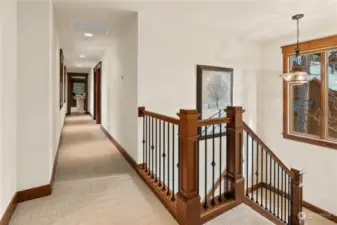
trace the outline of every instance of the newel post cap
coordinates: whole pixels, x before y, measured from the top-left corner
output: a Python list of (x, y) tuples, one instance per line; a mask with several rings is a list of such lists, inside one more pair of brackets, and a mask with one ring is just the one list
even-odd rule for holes
[(299, 168), (293, 167), (292, 169), (291, 167), (291, 171), (295, 176), (298, 175), (302, 175), (306, 172), (304, 170)]
[(197, 110), (193, 109), (180, 109), (179, 116), (184, 115), (186, 115), (199, 114)]
[(144, 117), (145, 109), (145, 107), (143, 106), (139, 107), (138, 108), (138, 117)]

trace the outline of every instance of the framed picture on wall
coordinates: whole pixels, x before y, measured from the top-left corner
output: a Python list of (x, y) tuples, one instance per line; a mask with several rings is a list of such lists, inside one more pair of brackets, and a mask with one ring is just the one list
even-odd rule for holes
[[(200, 114), (200, 119), (206, 119), (222, 117), (226, 116), (225, 110), (227, 106), (231, 106), (233, 103), (233, 69), (229, 68), (213, 66), (201, 65), (197, 65), (197, 109)], [(202, 139), (213, 136), (213, 132), (215, 136), (226, 135), (226, 128), (225, 124), (221, 125), (216, 125), (213, 130), (213, 126), (207, 126), (199, 128), (199, 134)]]

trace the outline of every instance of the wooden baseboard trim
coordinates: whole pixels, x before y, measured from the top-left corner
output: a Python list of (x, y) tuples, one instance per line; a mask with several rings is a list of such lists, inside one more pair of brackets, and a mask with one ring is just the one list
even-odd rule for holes
[(304, 207), (317, 214), (337, 224), (337, 216), (331, 213), (327, 212), (327, 211), (316, 206), (311, 204), (311, 203), (304, 201), (303, 202), (303, 207)]
[(124, 157), (127, 160), (134, 170), (138, 172), (138, 165), (135, 160), (131, 157), (123, 147), (115, 140), (105, 128), (101, 125), (101, 129), (103, 132), (110, 140), (115, 146)]
[[(331, 221), (337, 224), (337, 215), (335, 215), (310, 203), (305, 201), (303, 201), (303, 207), (308, 209), (313, 212)], [(286, 193), (284, 193), (280, 190), (274, 187), (270, 187), (270, 186), (263, 182), (262, 181), (259, 185), (259, 189), (260, 188), (262, 187), (272, 191), (273, 192), (277, 194), (282, 196), (283, 195), (287, 198), (289, 198), (289, 195)], [(256, 187), (254, 187), (254, 190), (257, 190)]]
[(11, 200), (1, 220), (0, 221), (0, 225), (8, 225), (11, 218), (15, 210), (17, 203), (18, 197), (17, 193), (16, 193)]
[(53, 185), (55, 178), (55, 174), (58, 161), (59, 151), (63, 138), (62, 134), (65, 123), (66, 118), (64, 118), (64, 119), (61, 131), (59, 140), (56, 153), (54, 161), (53, 168), (50, 181), (51, 189), (53, 186)]
[[(171, 193), (171, 195), (167, 195), (166, 192), (167, 191), (162, 191), (162, 189), (156, 185), (159, 183), (155, 183), (153, 179), (151, 179), (149, 175), (140, 167), (138, 167), (137, 170), (138, 175), (139, 175), (144, 182), (149, 188), (156, 196), (161, 202), (164, 206), (170, 213), (174, 219), (178, 219), (176, 217), (176, 201), (171, 201), (172, 194), (172, 191), (170, 191)], [(169, 188), (165, 185), (166, 186), (166, 190)]]
[(261, 215), (269, 220), (274, 223), (278, 225), (284, 225), (284, 223), (276, 217), (274, 216), (257, 204), (250, 199), (246, 197), (244, 199), (244, 204), (245, 204)]
[(175, 204), (170, 201), (171, 196), (167, 196), (162, 194), (160, 190), (156, 188), (150, 183), (154, 182), (150, 179), (148, 179), (148, 177), (143, 171), (141, 168), (143, 164), (137, 164), (134, 160), (120, 144), (113, 138), (105, 128), (101, 125), (101, 129), (105, 135), (106, 135), (119, 151), (127, 161), (130, 165), (137, 173), (139, 176), (150, 189), (157, 197), (168, 211), (170, 212), (174, 219), (176, 219), (176, 217)]
[(65, 122), (64, 118), (63, 125), (61, 131), (60, 138), (58, 143), (56, 155), (55, 156), (53, 168), (51, 176), (50, 183), (46, 185), (32, 188), (30, 189), (23, 190), (16, 192), (6, 210), (1, 220), (0, 221), (0, 225), (8, 225), (11, 218), (15, 210), (17, 204), (21, 202), (27, 201), (39, 198), (48, 196), (52, 194), (52, 189), (55, 177), (56, 166), (57, 166), (59, 152), (60, 146), (62, 142), (62, 131), (64, 127)]
[(51, 195), (52, 191), (51, 184), (47, 184), (47, 185), (37, 187), (20, 191), (17, 192), (18, 198), (18, 203), (22, 202), (39, 198)]
[(54, 161), (53, 168), (50, 181), (51, 186), (53, 186), (53, 185), (55, 178), (56, 169), (58, 161), (59, 152), (60, 146), (63, 138), (62, 134), (62, 130), (61, 133), (57, 149)]
[(242, 202), (234, 200), (229, 200), (225, 203), (214, 207), (210, 207), (210, 209), (204, 210), (202, 206), (201, 212), (201, 216), (200, 221), (201, 219), (201, 224), (203, 224), (215, 218), (237, 206), (241, 204)]

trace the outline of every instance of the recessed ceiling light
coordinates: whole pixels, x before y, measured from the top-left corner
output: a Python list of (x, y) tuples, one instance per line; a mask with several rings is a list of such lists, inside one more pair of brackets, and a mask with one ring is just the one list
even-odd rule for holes
[(77, 67), (82, 67), (82, 65), (77, 64)]
[(84, 58), (85, 56), (84, 55), (80, 55), (80, 58)]
[(88, 37), (92, 37), (94, 35), (91, 33), (84, 33), (84, 35)]

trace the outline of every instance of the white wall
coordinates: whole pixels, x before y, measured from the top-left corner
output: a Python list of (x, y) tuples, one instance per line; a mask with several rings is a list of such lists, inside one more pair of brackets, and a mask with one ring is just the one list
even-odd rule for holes
[[(67, 109), (67, 102), (66, 100), (60, 110), (59, 106), (60, 98), (59, 90), (60, 86), (60, 78), (59, 80), (60, 72), (60, 65), (59, 67), (60, 59), (60, 49), (61, 47), (59, 39), (59, 34), (55, 24), (54, 15), (54, 11), (53, 6), (54, 5), (50, 4), (50, 25), (51, 33), (50, 35), (51, 39), (50, 43), (51, 45), (51, 49), (50, 53), (51, 55), (50, 60), (51, 58), (50, 65), (51, 70), (50, 84), (49, 82), (51, 92), (50, 93), (52, 99), (53, 99), (50, 103), (51, 111), (53, 112), (51, 117), (52, 119), (53, 144), (52, 149), (53, 149), (53, 153), (51, 158), (50, 167), (52, 169), (54, 161), (55, 156), (60, 139), (60, 137), (64, 122)], [(64, 83), (65, 88), (64, 93), (65, 98), (67, 101), (67, 77), (65, 73), (64, 79), (65, 85)]]
[[(245, 121), (251, 125), (254, 130), (256, 127), (256, 80), (257, 76), (260, 71), (260, 49), (258, 45), (254, 43), (241, 38), (233, 36), (225, 30), (214, 29), (198, 26), (194, 24), (183, 24), (175, 20), (173, 16), (167, 17), (163, 16), (153, 11), (139, 12), (139, 43), (138, 106), (145, 106), (148, 110), (174, 116), (179, 109), (196, 109), (196, 64), (230, 67), (234, 69), (234, 105), (243, 106), (246, 111), (244, 114)], [(142, 127), (141, 120), (139, 120), (139, 136), (138, 143), (139, 149), (138, 160), (141, 161), (142, 144), (141, 146)]]
[[(337, 214), (337, 197), (336, 193), (337, 185), (337, 163), (337, 151), (332, 149), (317, 146), (284, 139), (282, 138), (282, 111), (282, 80), (278, 75), (282, 73), (282, 55), (280, 46), (293, 43), (295, 37), (286, 37), (267, 43), (263, 47), (263, 72), (258, 76), (258, 133), (264, 141), (288, 167), (298, 167), (305, 170), (304, 179), (304, 200), (309, 202), (332, 213)], [(336, 25), (335, 27), (323, 27), (325, 30), (312, 30), (301, 35), (301, 40), (307, 40), (337, 33)]]
[(17, 189), (21, 190), (44, 185), (49, 183), (61, 130), (66, 110), (66, 103), (60, 111), (59, 104), (59, 43), (57, 31), (54, 23), (53, 6), (49, 3), (27, 2), (20, 2), (18, 5), (18, 80), (18, 104), (17, 127), (18, 133), (17, 166)]
[(16, 170), (17, 162), (16, 164), (17, 123), (16, 119), (17, 107), (16, 101), (17, 93), (17, 42), (17, 29), (16, 25), (17, 21), (17, 0), (2, 0), (0, 3), (0, 218), (1, 218), (16, 191)]
[(112, 136), (125, 148), (134, 159), (137, 159), (137, 83), (137, 63), (138, 49), (137, 44), (138, 30), (138, 26), (136, 14), (125, 25), (122, 32), (112, 40), (111, 47), (105, 51), (106, 53), (102, 60), (102, 100), (101, 98), (102, 104), (102, 126), (109, 131)]

